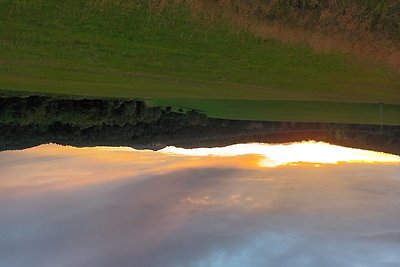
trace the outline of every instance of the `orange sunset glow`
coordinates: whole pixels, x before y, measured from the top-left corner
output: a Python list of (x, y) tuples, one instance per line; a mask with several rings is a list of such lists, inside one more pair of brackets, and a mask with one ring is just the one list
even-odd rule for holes
[[(322, 164), (357, 163), (400, 163), (400, 156), (380, 152), (343, 147), (322, 142), (308, 141), (299, 142), (284, 144), (274, 144), (258, 143), (238, 144), (222, 147), (188, 149), (171, 146), (166, 147), (158, 151), (144, 150), (138, 150), (128, 147), (103, 147), (81, 148), (75, 148), (67, 146), (49, 145), (44, 145), (34, 148), (31, 152), (38, 153), (56, 153), (73, 151), (75, 155), (90, 155), (95, 158), (102, 159), (109, 161), (120, 161), (127, 162), (135, 160), (139, 154), (147, 159), (146, 161), (151, 162), (155, 160), (160, 161), (164, 161), (168, 156), (173, 157), (180, 157), (184, 156), (188, 159), (198, 159), (206, 157), (213, 157), (213, 161), (226, 160), (230, 158), (247, 156), (245, 162), (256, 161), (257, 167), (274, 167), (291, 164), (307, 163)], [(111, 153), (118, 153), (111, 156)]]
[[(221, 167), (249, 168), (253, 169), (262, 168), (273, 168), (288, 165), (306, 165), (319, 167), (323, 164), (358, 163), (400, 163), (400, 157), (385, 153), (342, 147), (325, 143), (311, 141), (283, 144), (266, 144), (260, 143), (238, 144), (224, 147), (185, 149), (170, 146), (158, 151), (144, 150), (138, 150), (128, 147), (99, 147), (77, 148), (69, 146), (63, 146), (52, 144), (44, 145), (20, 151), (3, 152), (4, 158), (0, 158), (1, 167), (11, 167), (3, 170), (4, 175), (13, 173), (14, 178), (2, 181), (0, 186), (12, 186), (26, 184), (48, 184), (49, 178), (54, 186), (60, 183), (64, 185), (79, 185), (89, 183), (111, 181), (126, 176), (139, 175), (150, 171), (155, 174), (161, 174), (176, 170), (181, 170), (187, 168)], [(26, 180), (24, 171), (30, 167), (30, 173), (36, 179)], [(18, 155), (19, 159), (15, 162), (7, 159)], [(43, 167), (48, 169), (45, 176), (41, 173)], [(59, 168), (64, 168), (63, 172), (59, 174)], [(15, 172), (15, 166), (21, 171)], [(94, 168), (97, 174), (93, 176)], [(31, 168), (34, 163), (37, 167)]]
[(380, 163), (393, 163), (400, 162), (400, 157), (398, 156), (385, 153), (343, 147), (320, 142), (315, 142), (309, 141), (275, 145), (258, 143), (240, 144), (217, 148), (204, 148), (188, 149), (172, 147), (166, 147), (160, 151), (166, 153), (191, 156), (211, 156), (228, 157), (244, 155), (258, 155), (264, 158), (258, 163), (260, 167), (274, 167), (288, 164), (301, 162), (306, 163), (335, 164), (343, 162), (357, 162)]
[[(46, 244), (43, 254), (56, 248), (55, 254), (67, 251), (83, 251), (94, 247), (99, 251), (96, 257), (109, 254), (110, 245), (125, 250), (129, 262), (133, 257), (141, 258), (142, 247), (151, 252), (140, 266), (165, 266), (166, 258), (158, 265), (151, 261), (160, 255), (158, 249), (173, 249), (174, 260), (192, 251), (199, 252), (198, 264), (186, 264), (185, 258), (173, 266), (220, 266), (207, 264), (216, 257), (222, 257), (227, 266), (256, 266), (253, 261), (263, 260), (272, 245), (283, 248), (283, 259), (288, 246), (294, 251), (307, 245), (306, 252), (319, 255), (326, 250), (318, 244), (330, 240), (330, 246), (338, 253), (332, 256), (335, 261), (367, 237), (369, 241), (362, 259), (369, 255), (371, 261), (388, 252), (398, 258), (398, 246), (393, 247), (393, 239), (400, 230), (398, 197), (400, 190), (400, 157), (385, 153), (348, 148), (317, 142), (299, 142), (283, 144), (248, 143), (216, 148), (202, 148), (190, 149), (167, 147), (159, 151), (139, 150), (128, 147), (77, 147), (49, 144), (18, 151), (4, 151), (0, 153), (0, 225), (2, 240), (9, 240), (25, 251), (35, 250), (31, 257), (36, 257), (41, 248), (32, 244)], [(214, 246), (229, 247), (224, 254), (215, 256)], [(250, 252), (246, 258), (235, 258), (238, 249)], [(19, 255), (8, 260), (20, 261)], [(86, 256), (82, 254), (82, 262), (86, 263)], [(81, 240), (77, 243), (70, 242), (71, 239)], [(275, 251), (268, 256), (275, 259)], [(198, 248), (198, 242), (206, 245)], [(58, 242), (64, 246), (54, 246)], [(339, 264), (331, 266), (348, 266)]]

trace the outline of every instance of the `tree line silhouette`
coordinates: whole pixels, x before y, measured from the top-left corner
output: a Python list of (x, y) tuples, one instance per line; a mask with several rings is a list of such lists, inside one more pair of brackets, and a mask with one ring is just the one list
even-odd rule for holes
[(168, 145), (173, 145), (189, 148), (198, 147), (223, 146), (238, 143), (254, 142), (281, 143), (308, 140), (322, 141), (345, 146), (368, 149), (400, 154), (400, 126), (384, 126), (382, 133), (379, 125), (338, 124), (324, 123), (284, 122), (237, 121), (232, 120), (212, 119), (194, 110), (189, 110), (185, 112), (173, 112), (170, 107), (148, 107), (144, 101), (129, 99), (122, 100), (110, 99), (66, 99), (38, 96), (29, 97), (0, 97), (0, 150), (21, 149), (47, 143), (54, 143), (77, 146), (130, 146), (136, 148), (160, 149)]

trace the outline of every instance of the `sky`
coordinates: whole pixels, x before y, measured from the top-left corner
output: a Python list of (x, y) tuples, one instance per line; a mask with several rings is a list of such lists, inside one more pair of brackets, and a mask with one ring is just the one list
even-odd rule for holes
[(215, 149), (187, 150), (169, 147), (159, 151), (140, 151), (129, 148), (98, 147), (94, 148), (77, 148), (54, 145), (44, 145), (26, 150), (0, 152), (0, 266), (21, 267), (119, 266), (124, 267), (219, 266), (346, 267), (361, 267), (400, 266), (400, 161), (399, 157), (315, 143), (300, 144), (286, 145), (251, 144)]

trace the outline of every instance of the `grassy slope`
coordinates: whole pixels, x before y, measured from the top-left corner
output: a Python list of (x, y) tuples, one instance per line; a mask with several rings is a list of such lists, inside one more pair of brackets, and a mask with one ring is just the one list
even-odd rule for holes
[[(279, 101), (257, 100), (207, 100), (159, 99), (155, 99), (149, 102), (154, 105), (169, 105), (186, 109), (195, 109), (201, 111), (206, 111), (210, 117), (230, 119), (253, 120), (282, 121), (293, 121), (316, 122), (322, 121), (327, 122), (345, 123), (376, 124), (380, 123), (380, 104), (364, 103), (355, 104), (353, 103), (321, 102), (317, 101), (312, 102), (306, 101)], [(385, 105), (382, 106), (383, 116), (383, 124), (392, 125), (399, 125), (400, 105)], [(236, 111), (240, 108), (240, 112)]]
[[(377, 105), (325, 103), (319, 101), (338, 102), (400, 104), (400, 80), (384, 69), (362, 66), (341, 55), (318, 55), (306, 47), (282, 45), (273, 41), (262, 41), (245, 32), (233, 33), (225, 23), (210, 25), (192, 18), (186, 8), (178, 7), (158, 13), (149, 10), (145, 1), (112, 1), (98, 1), (72, 0), (67, 1), (45, 0), (0, 0), (0, 90), (84, 96), (117, 97), (138, 97), (154, 99), (153, 103), (170, 104), (203, 110), (214, 117), (246, 119), (287, 120), (376, 123)], [(400, 124), (400, 109), (394, 106), (385, 115), (386, 124)]]

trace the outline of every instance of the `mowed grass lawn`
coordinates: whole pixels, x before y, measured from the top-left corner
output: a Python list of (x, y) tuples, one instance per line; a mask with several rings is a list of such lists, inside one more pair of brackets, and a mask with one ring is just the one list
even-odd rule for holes
[[(182, 99), (154, 99), (149, 101), (150, 105), (159, 106), (172, 106), (176, 109), (180, 108), (184, 110), (193, 109), (205, 112), (212, 118), (234, 119), (245, 120), (287, 121), (318, 122), (350, 123), (367, 124), (380, 124), (381, 118), (381, 108), (380, 104), (364, 103), (346, 103), (330, 102), (308, 101), (280, 101), (258, 100), (222, 100), (198, 99), (194, 100)], [(400, 125), (399, 117), (400, 111), (400, 105), (390, 105), (384, 104), (382, 107), (382, 123), (386, 125)]]
[(0, 89), (11, 94), (30, 94), (35, 93), (81, 97), (134, 97), (146, 99), (151, 103), (204, 111), (211, 117), (238, 119), (307, 121), (364, 123), (379, 123), (379, 109), (377, 103), (384, 102), (384, 123), (400, 125), (400, 78), (383, 67), (369, 62), (360, 62), (344, 55), (334, 54), (318, 54), (304, 46), (283, 44), (270, 40), (262, 40), (245, 31), (234, 30), (223, 20), (211, 22), (198, 16), (194, 17), (184, 5), (168, 7), (162, 11), (148, 8), (148, 1), (42, 0), (0, 0)]

